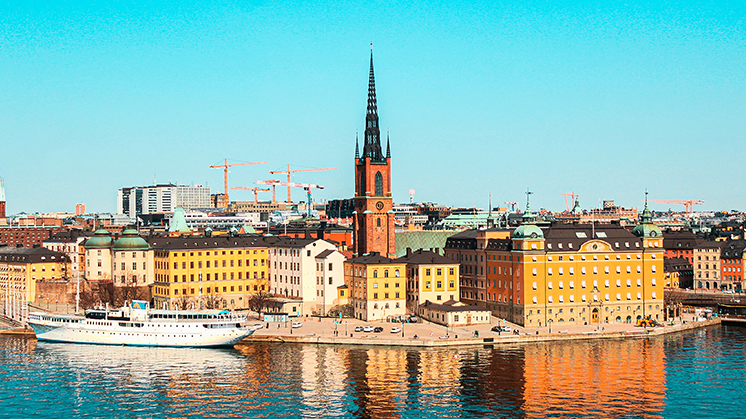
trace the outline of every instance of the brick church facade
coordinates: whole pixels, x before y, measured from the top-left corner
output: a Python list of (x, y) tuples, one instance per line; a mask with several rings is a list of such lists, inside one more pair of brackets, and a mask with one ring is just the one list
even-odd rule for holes
[(376, 252), (385, 257), (395, 258), (395, 241), (393, 200), (391, 192), (391, 163), (390, 146), (387, 138), (385, 156), (382, 151), (378, 115), (372, 52), (371, 50), (369, 83), (364, 144), (361, 156), (357, 139), (355, 154), (355, 187), (353, 221), (354, 240), (353, 257), (356, 257)]

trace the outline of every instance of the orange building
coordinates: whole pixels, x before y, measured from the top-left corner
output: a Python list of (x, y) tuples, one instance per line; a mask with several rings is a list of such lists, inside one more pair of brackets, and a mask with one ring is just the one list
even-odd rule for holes
[[(510, 238), (491, 238), (484, 244), (477, 240), (472, 241), (467, 258), (479, 261), (485, 257), (485, 297), (476, 302), (488, 308), (497, 316), (527, 327), (542, 327), (557, 324), (594, 324), (618, 322), (632, 322), (647, 316), (663, 321), (663, 297), (664, 277), (662, 236), (659, 228), (652, 223), (652, 217), (646, 206), (641, 223), (631, 232), (617, 223), (600, 225), (579, 223), (569, 224), (558, 223), (542, 228), (537, 225), (528, 206), (522, 224), (513, 231)], [(462, 275), (462, 291), (464, 281), (474, 280), (481, 286), (481, 265), (470, 266), (462, 261), (462, 272), (467, 268), (480, 268), (473, 277)], [(455, 242), (447, 248), (446, 255), (456, 260), (465, 255)]]

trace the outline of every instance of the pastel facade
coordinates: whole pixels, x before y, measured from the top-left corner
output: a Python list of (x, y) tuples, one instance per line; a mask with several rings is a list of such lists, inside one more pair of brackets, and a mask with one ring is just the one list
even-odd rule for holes
[(722, 242), (700, 242), (693, 251), (694, 289), (711, 290), (715, 290), (720, 289), (721, 284), (720, 255)]
[[(664, 257), (663, 239), (659, 228), (652, 223), (652, 217), (646, 207), (642, 217), (643, 222), (631, 232), (618, 224), (555, 224), (542, 228), (537, 226), (529, 208), (524, 216), (524, 223), (513, 231), (510, 238), (488, 239), (484, 250), (474, 236), (469, 246), (459, 243), (450, 243), (446, 249), (446, 256), (455, 260), (469, 254), (478, 261), (485, 257), (485, 300), (475, 300), (478, 304), (490, 309), (494, 315), (527, 327), (542, 327), (554, 324), (599, 324), (617, 322), (631, 322), (648, 315), (657, 320), (663, 320)], [(452, 236), (453, 241), (467, 241), (464, 237)], [(463, 252), (462, 247), (470, 247), (470, 253)]]
[(154, 275), (153, 298), (155, 307), (173, 309), (206, 307), (236, 309), (241, 308), (248, 308), (251, 295), (260, 292), (268, 292), (269, 268), (269, 248), (262, 238), (254, 236), (238, 237), (223, 236), (219, 237), (163, 237), (150, 240), (154, 253)]
[(345, 284), (349, 293), (349, 300), (352, 305), (354, 317), (365, 321), (382, 320), (393, 318), (406, 314), (406, 279), (405, 272), (407, 264), (374, 253), (347, 260), (345, 264)]
[(454, 300), (450, 300), (442, 303), (434, 303), (428, 300), (418, 306), (417, 314), (424, 319), (439, 324), (449, 327), (459, 327), (470, 326), (480, 324), (489, 324), (491, 320), (491, 314), (489, 310), (483, 307), (476, 305), (468, 305)]
[(16, 318), (20, 317), (20, 307), (32, 302), (38, 302), (37, 291), (37, 281), (53, 281), (67, 279), (71, 267), (64, 253), (55, 252), (45, 248), (17, 247), (0, 247), (0, 300), (2, 304), (1, 309), (7, 314), (13, 314)]
[(394, 261), (406, 264), (406, 277), (407, 311), (411, 313), (417, 313), (420, 305), (427, 301), (440, 304), (450, 301), (459, 301), (459, 263), (433, 252), (420, 249), (414, 252), (410, 251)]
[[(57, 233), (50, 238), (43, 241), (42, 246), (50, 250), (57, 252), (65, 253), (69, 259), (71, 266), (71, 276), (77, 275), (83, 258), (79, 257), (83, 248), (82, 244), (91, 237), (90, 233), (86, 233), (80, 230), (68, 230)], [(84, 275), (86, 273), (80, 272)]]
[(285, 237), (267, 237), (266, 241), (272, 247), (269, 255), (271, 274), (269, 285), (271, 293), (281, 297), (298, 299), (303, 301), (302, 315), (325, 314), (333, 307), (339, 304), (337, 292), (337, 288), (344, 284), (344, 275), (343, 271), (344, 257), (337, 249), (335, 244), (324, 240), (312, 239), (297, 239)]

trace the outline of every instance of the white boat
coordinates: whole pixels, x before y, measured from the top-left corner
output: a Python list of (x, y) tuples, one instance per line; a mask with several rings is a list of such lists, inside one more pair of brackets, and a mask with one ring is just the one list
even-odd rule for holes
[(39, 341), (117, 345), (186, 347), (217, 347), (232, 346), (249, 335), (253, 334), (257, 327), (244, 326), (248, 317), (243, 314), (235, 314), (225, 310), (198, 310), (186, 311), (152, 310), (145, 301), (133, 301), (131, 306), (116, 310), (102, 309), (86, 310), (85, 316), (39, 312), (30, 312), (27, 324), (34, 330)]

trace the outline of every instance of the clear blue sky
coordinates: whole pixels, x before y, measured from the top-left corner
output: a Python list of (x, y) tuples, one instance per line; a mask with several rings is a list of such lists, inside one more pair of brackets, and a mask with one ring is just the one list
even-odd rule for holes
[[(518, 200), (524, 207), (526, 187), (533, 189), (532, 208), (564, 209), (562, 193), (577, 192), (585, 209), (609, 198), (624, 206), (640, 206), (647, 187), (653, 199), (704, 199), (706, 204), (695, 209), (746, 210), (744, 147), (746, 143), (746, 5), (743, 1), (585, 2), (576, 0), (537, 2), (341, 2), (247, 1), (172, 5), (133, 1), (84, 2), (20, 1), (0, 4), (0, 175), (5, 179), (8, 212), (73, 211), (76, 202), (86, 202), (89, 211), (115, 211), (117, 188), (158, 182), (201, 183), (222, 191), (222, 170), (207, 168), (227, 158), (233, 162), (268, 161), (266, 165), (233, 168), (231, 186), (252, 186), (254, 180), (270, 179), (269, 170), (336, 166), (340, 170), (297, 174), (293, 180), (325, 185), (314, 199), (346, 198), (353, 195), (353, 162), (356, 130), (363, 132), (368, 78), (369, 42), (373, 41), (381, 128), (390, 128), (395, 202), (408, 202), (408, 188), (416, 189), (415, 201), (431, 201), (446, 205), (486, 207), (491, 192), (494, 204)], [(250, 192), (233, 192), (230, 198), (251, 200)], [(304, 199), (301, 191), (294, 191), (294, 200)], [(660, 210), (682, 206), (655, 205)]]

